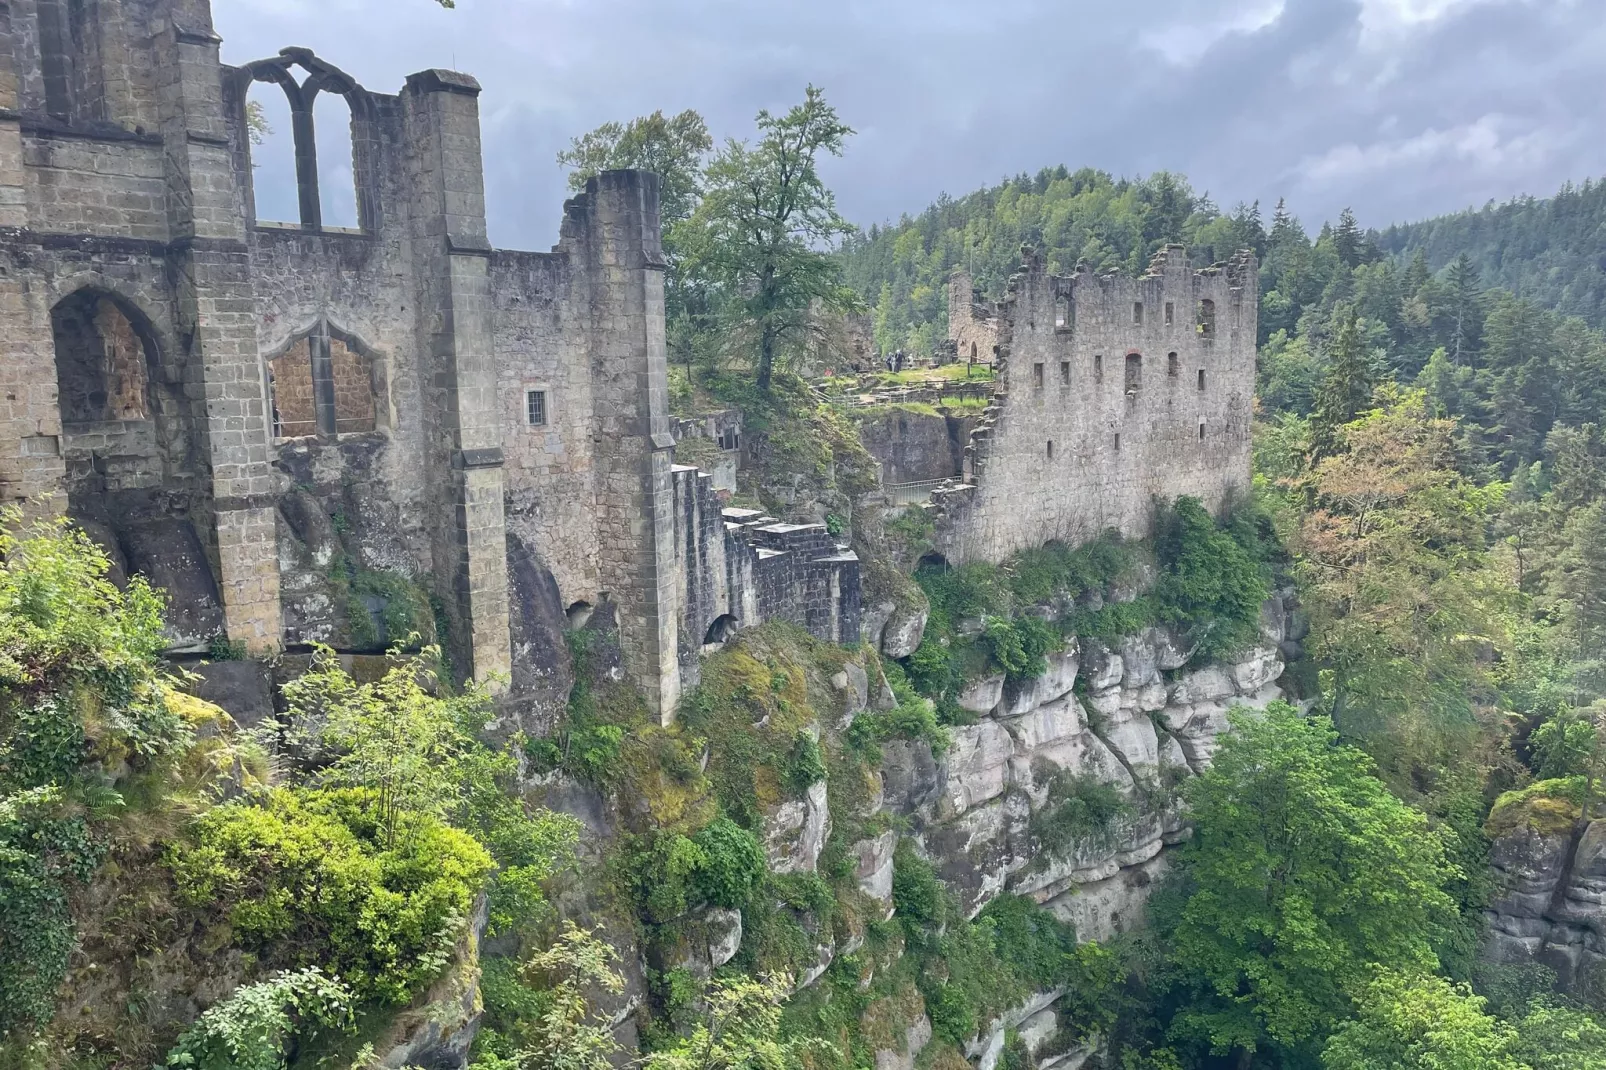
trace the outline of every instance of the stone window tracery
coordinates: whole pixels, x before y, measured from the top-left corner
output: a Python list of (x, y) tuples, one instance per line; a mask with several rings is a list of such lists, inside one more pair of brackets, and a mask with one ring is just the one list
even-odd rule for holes
[(374, 431), (378, 423), (378, 392), (374, 383), (374, 357), (361, 345), (323, 320), (267, 362), (271, 422), (273, 438), (326, 437)]
[[(346, 229), (348, 222), (365, 233), (377, 230), (378, 190), (373, 104), (366, 91), (347, 74), (303, 48), (287, 48), (276, 57), (248, 64), (239, 69), (237, 122), (248, 127), (246, 99), (252, 81), (277, 84), (284, 93), (290, 108), (300, 228), (308, 230)], [(343, 98), (345, 109), (331, 108), (327, 96), (332, 94)], [(251, 137), (242, 135), (242, 150), (249, 159)], [(320, 135), (314, 113), (322, 113), (326, 129)], [(336, 127), (342, 117), (349, 125), (345, 135)], [(258, 215), (252, 190), (253, 217)], [(325, 158), (320, 166), (320, 144)], [(349, 146), (349, 159), (341, 159)], [(296, 68), (307, 73), (298, 78)]]

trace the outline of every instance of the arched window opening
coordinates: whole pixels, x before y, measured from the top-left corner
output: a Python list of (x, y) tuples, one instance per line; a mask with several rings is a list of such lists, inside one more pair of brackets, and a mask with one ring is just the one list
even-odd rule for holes
[(336, 93), (321, 92), (314, 98), (313, 109), (321, 224), (325, 228), (357, 229), (360, 225), (357, 201), (351, 110), (346, 98)]
[(1174, 379), (1179, 377), (1179, 355), (1175, 352), (1170, 352), (1167, 356), (1167, 371), (1168, 377)]
[(58, 382), (58, 399), (63, 425), (143, 420), (149, 416), (146, 395), (150, 357), (147, 341), (120, 303), (108, 294), (83, 289), (63, 300), (51, 312)]
[(371, 358), (338, 337), (331, 337), (329, 341), (335, 405), (335, 427), (337, 433), (359, 433), (373, 431), (376, 425), (376, 405)]
[(302, 338), (277, 357), (268, 362), (272, 433), (275, 438), (282, 439), (315, 436), (318, 432), (316, 417), (309, 338)]
[(970, 345), (969, 361), (973, 363), (977, 360), (978, 353), (977, 344), (973, 341)]
[(1129, 396), (1135, 396), (1141, 387), (1142, 356), (1136, 353), (1128, 353), (1125, 359), (1124, 384), (1124, 392)]
[(736, 617), (728, 613), (719, 615), (710, 625), (703, 640), (703, 650), (708, 651), (722, 647), (735, 635), (739, 628), (739, 623)]
[(335, 329), (323, 320), (268, 362), (271, 422), (275, 439), (317, 436), (327, 437), (373, 431), (377, 425), (378, 401), (373, 357), (354, 340)]
[(295, 225), (301, 218), (297, 175), (293, 117), (290, 104), (283, 89), (276, 85), (252, 82), (247, 93), (246, 113), (256, 221)]
[(1197, 317), (1197, 334), (1206, 337), (1213, 337), (1216, 329), (1216, 312), (1214, 300), (1208, 299), (1201, 299), (1198, 304)]
[[(369, 231), (376, 227), (377, 195), (373, 172), (372, 102), (365, 91), (349, 76), (302, 48), (289, 48), (274, 57), (240, 67), (238, 87), (245, 111), (235, 117), (244, 123), (245, 150), (252, 158), (255, 218), (263, 221), (281, 213), (307, 230), (358, 228)], [(254, 157), (269, 155), (269, 138), (288, 137), (293, 144), (293, 181), (286, 181), (282, 173), (260, 173)], [(287, 200), (295, 205), (294, 213), (284, 212)], [(254, 83), (272, 83), (259, 93)], [(277, 92), (283, 99), (282, 105), (272, 99)], [(270, 154), (282, 159), (283, 150)]]
[(584, 627), (590, 620), (594, 611), (593, 604), (582, 599), (571, 604), (566, 611), (566, 620), (570, 630), (577, 630)]

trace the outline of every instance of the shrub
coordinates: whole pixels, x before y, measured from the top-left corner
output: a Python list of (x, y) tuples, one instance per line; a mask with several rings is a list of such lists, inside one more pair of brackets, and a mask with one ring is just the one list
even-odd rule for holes
[(1031, 830), (1041, 850), (1048, 856), (1062, 855), (1086, 843), (1106, 845), (1112, 840), (1115, 823), (1131, 813), (1132, 807), (1118, 787), (1091, 775), (1059, 770), (1052, 774), (1047, 786), (1048, 801), (1031, 819)]
[(238, 989), (232, 995), (207, 1010), (182, 1036), (166, 1058), (165, 1066), (190, 1070), (280, 1070), (285, 1064), (285, 1052), (290, 1040), (320, 1030), (346, 1030), (352, 1026), (351, 991), (313, 966), (302, 970), (284, 973)]
[(299, 791), (279, 788), (269, 793), (260, 805), (233, 802), (200, 816), (187, 838), (171, 846), (166, 857), (185, 903), (219, 911), (236, 935), (274, 965), (325, 965), (348, 983), (359, 1001), (404, 1002), (439, 973), (493, 861), (474, 838), (428, 814), (402, 813), (394, 840), (386, 845), (384, 822), (373, 790)]
[(1183, 497), (1159, 515), (1156, 525), (1156, 552), (1163, 570), (1153, 590), (1159, 619), (1199, 631), (1200, 653), (1207, 657), (1233, 652), (1255, 640), (1261, 606), (1269, 594), (1269, 584), (1261, 566), (1259, 547), (1241, 543), (1234, 533), (1245, 539), (1254, 538), (1254, 527), (1229, 522), (1227, 527), (1219, 526), (1197, 498)]
[(945, 916), (943, 890), (930, 863), (917, 853), (911, 841), (902, 839), (895, 850), (892, 894), (895, 911), (906, 930), (912, 934), (920, 928), (940, 925)]
[(711, 905), (726, 908), (738, 908), (746, 904), (763, 879), (766, 867), (766, 856), (757, 836), (725, 817), (720, 817), (698, 832), (693, 839), (703, 856), (695, 869), (694, 886), (703, 900)]
[(793, 793), (801, 794), (814, 784), (825, 779), (827, 774), (823, 753), (817, 740), (807, 731), (798, 731), (786, 767), (786, 780)]

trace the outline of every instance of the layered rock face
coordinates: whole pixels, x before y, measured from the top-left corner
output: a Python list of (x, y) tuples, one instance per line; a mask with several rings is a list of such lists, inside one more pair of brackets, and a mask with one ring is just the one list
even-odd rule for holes
[[(1095, 640), (1071, 641), (1051, 657), (1045, 674), (1013, 686), (998, 675), (972, 684), (961, 701), (979, 720), (953, 730), (954, 743), (942, 760), (926, 767), (906, 754), (888, 753), (884, 804), (911, 818), (929, 855), (972, 915), (1003, 890), (1033, 897), (1076, 926), (1081, 939), (1105, 939), (1127, 928), (1139, 915), (1150, 885), (1163, 868), (1162, 849), (1189, 834), (1176, 806), (1179, 784), (1208, 766), (1233, 704), (1259, 708), (1283, 695), (1276, 683), (1285, 666), (1276, 645), (1285, 640), (1280, 628), (1233, 663), (1186, 669), (1190, 652), (1164, 629), (1151, 628), (1114, 646)], [(1057, 855), (1037, 849), (1032, 817), (1062, 803), (1051, 786), (1067, 778), (1113, 786), (1126, 801), (1126, 814)]]
[(1606, 955), (1606, 820), (1596, 820), (1570, 828), (1550, 829), (1524, 823), (1493, 841), (1490, 860), (1497, 888), (1486, 916), (1490, 924), (1484, 955), (1496, 963), (1515, 964), (1537, 962), (1556, 970), (1560, 986), (1566, 991), (1580, 991), (1600, 974)]
[[(881, 809), (903, 817), (944, 880), (957, 892), (971, 917), (1002, 892), (1029, 896), (1075, 926), (1080, 940), (1105, 940), (1141, 922), (1149, 892), (1166, 867), (1165, 848), (1191, 834), (1178, 808), (1182, 783), (1208, 768), (1233, 706), (1260, 708), (1284, 695), (1278, 684), (1287, 657), (1297, 656), (1303, 626), (1290, 596), (1278, 595), (1264, 606), (1260, 644), (1229, 662), (1191, 666), (1193, 651), (1166, 629), (1152, 628), (1114, 644), (1073, 638), (1049, 657), (1044, 674), (1015, 684), (997, 675), (972, 683), (959, 702), (977, 721), (952, 730), (953, 744), (938, 758), (920, 741), (886, 743), (881, 771)], [(1033, 822), (1064, 802), (1054, 786), (1068, 779), (1113, 787), (1125, 802), (1123, 815), (1056, 854), (1043, 850)], [(982, 1070), (996, 1066), (1008, 1030), (1016, 1030), (1030, 1052), (1055, 1032), (1055, 992), (1045, 992), (984, 1027), (965, 1053)], [(891, 906), (891, 860), (894, 835), (855, 845), (861, 889)], [(877, 1070), (911, 1067), (920, 1047), (913, 1035), (901, 1050), (878, 1052)], [(1088, 1059), (1092, 1046), (1048, 1058), (1044, 1065), (1071, 1070)]]

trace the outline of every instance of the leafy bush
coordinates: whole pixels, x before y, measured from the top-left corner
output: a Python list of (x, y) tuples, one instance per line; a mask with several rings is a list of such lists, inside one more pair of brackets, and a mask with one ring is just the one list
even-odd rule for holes
[(1028, 679), (1043, 674), (1046, 670), (1046, 655), (1062, 644), (1063, 640), (1056, 628), (1034, 616), (1024, 614), (1011, 620), (994, 617), (987, 618), (983, 635), (994, 663), (1012, 680)]
[(349, 1030), (353, 1024), (351, 990), (316, 967), (309, 967), (238, 988), (231, 996), (207, 1010), (179, 1039), (165, 1060), (166, 1067), (190, 1070), (283, 1070), (286, 1051), (289, 1041), (319, 1030)]
[(1031, 817), (1030, 829), (1043, 853), (1048, 856), (1061, 856), (1084, 844), (1107, 845), (1112, 841), (1116, 822), (1132, 813), (1132, 806), (1119, 788), (1092, 775), (1059, 770), (1052, 773), (1047, 785), (1047, 803)]
[(817, 740), (809, 732), (801, 731), (796, 735), (786, 769), (786, 778), (788, 785), (794, 793), (801, 794), (811, 786), (826, 778), (827, 771), (822, 751)]
[(402, 812), (393, 838), (388, 838), (377, 790), (357, 788), (308, 792), (281, 788), (270, 792), (260, 805), (234, 802), (201, 815), (187, 838), (169, 848), (167, 859), (184, 902), (220, 912), (233, 931), (268, 962), (286, 966), (319, 964), (331, 969), (350, 985), (358, 1001), (405, 1002), (440, 972), (493, 862), (474, 837), (427, 814)]
[(912, 935), (922, 927), (934, 927), (940, 925), (946, 916), (943, 890), (930, 863), (919, 855), (910, 840), (900, 840), (895, 850), (892, 895), (896, 915), (905, 928)]
[(0, 508), (0, 1035), (47, 1020), (75, 939), (67, 899), (73, 886), (87, 880), (105, 852), (98, 826), (124, 802), (116, 789), (173, 761), (192, 741), (190, 729), (170, 706), (156, 657), (165, 646), (159, 595), (137, 576), (121, 590), (108, 579), (109, 563), (103, 551), (66, 521), (45, 521), (23, 530), (18, 509)]
[(1230, 518), (1223, 528), (1195, 497), (1182, 497), (1159, 515), (1156, 525), (1156, 551), (1163, 570), (1154, 588), (1154, 599), (1160, 620), (1187, 627), (1196, 633), (1201, 655), (1209, 657), (1230, 653), (1252, 643), (1257, 633), (1260, 607), (1271, 591), (1262, 566), (1253, 526)]
[(746, 904), (763, 879), (766, 867), (766, 856), (757, 836), (725, 817), (720, 817), (693, 836), (693, 842), (701, 849), (703, 856), (694, 872), (694, 885), (701, 898), (710, 905), (726, 908), (738, 908)]

